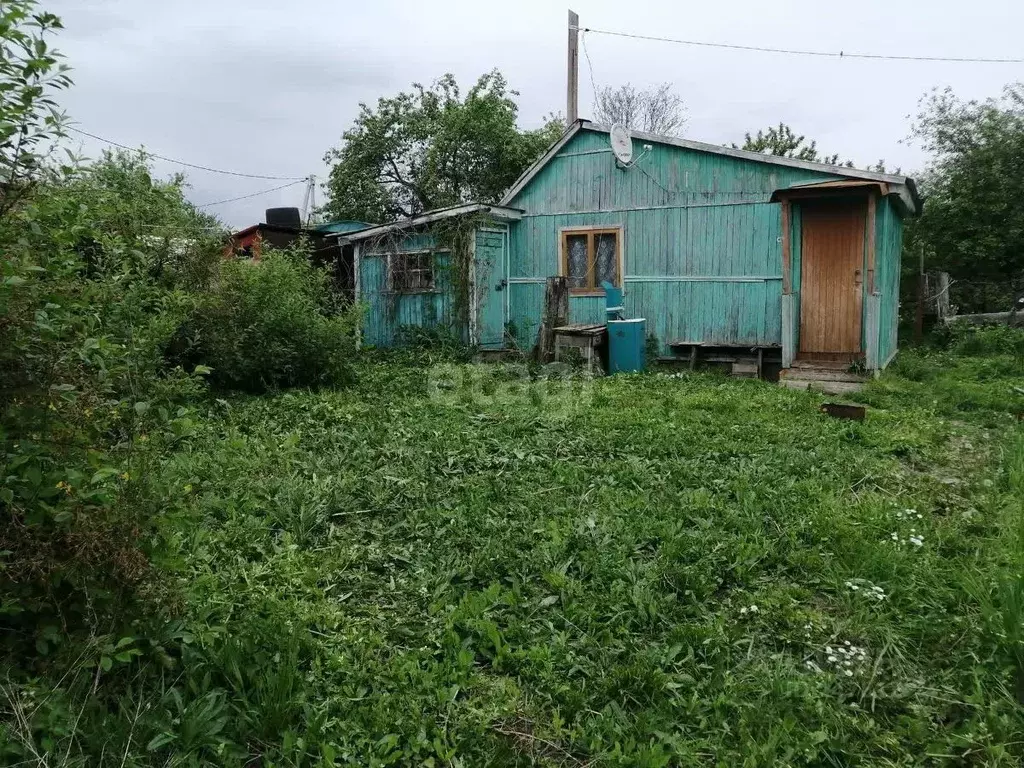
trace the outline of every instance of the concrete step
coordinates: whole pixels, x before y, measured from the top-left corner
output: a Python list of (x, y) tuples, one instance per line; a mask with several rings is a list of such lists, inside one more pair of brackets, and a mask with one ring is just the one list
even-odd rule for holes
[(803, 369), (822, 370), (838, 370), (845, 371), (850, 368), (851, 361), (847, 360), (825, 360), (803, 359), (795, 359), (790, 367)]
[(859, 392), (863, 387), (865, 382), (861, 380), (857, 381), (821, 380), (788, 377), (779, 379), (779, 385), (787, 388), (806, 391), (812, 391), (835, 395), (847, 394)]
[(780, 372), (780, 379), (793, 379), (815, 381), (864, 382), (869, 378), (864, 374), (852, 372), (845, 369), (841, 370), (829, 368), (819, 368), (795, 367), (784, 369)]

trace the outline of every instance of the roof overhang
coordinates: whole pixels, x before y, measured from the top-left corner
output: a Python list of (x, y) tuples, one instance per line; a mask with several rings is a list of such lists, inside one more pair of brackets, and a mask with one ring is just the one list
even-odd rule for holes
[(770, 198), (771, 202), (786, 200), (824, 199), (851, 195), (876, 193), (882, 197), (891, 196), (897, 200), (903, 215), (916, 215), (918, 202), (915, 198), (916, 190), (903, 183), (891, 184), (887, 182), (849, 179), (841, 181), (830, 181), (801, 184), (775, 190)]
[[(890, 194), (897, 194), (909, 214), (916, 215), (920, 210), (921, 202), (913, 178), (772, 155), (669, 136), (632, 131), (632, 137), (638, 141), (672, 146), (750, 161), (826, 174), (864, 181), (880, 182), (891, 186)], [(580, 119), (572, 124), (564, 134), (533, 164), (520, 177), (501, 200), (501, 205), (508, 205), (532, 179), (575, 135), (584, 130), (602, 133), (610, 133), (610, 127)]]
[(254, 232), (276, 232), (290, 234), (299, 234), (303, 233), (314, 234), (314, 230), (308, 230), (300, 228), (289, 227), (281, 225), (274, 225), (263, 223), (258, 223), (247, 227), (231, 234), (231, 237), (236, 238), (246, 237)]
[(388, 224), (376, 226), (350, 233), (329, 233), (326, 237), (336, 237), (343, 242), (352, 243), (380, 236), (393, 231), (412, 229), (439, 221), (467, 215), (482, 214), (501, 221), (517, 221), (522, 218), (524, 210), (500, 205), (492, 205), (476, 203), (468, 203), (430, 211), (415, 217)]

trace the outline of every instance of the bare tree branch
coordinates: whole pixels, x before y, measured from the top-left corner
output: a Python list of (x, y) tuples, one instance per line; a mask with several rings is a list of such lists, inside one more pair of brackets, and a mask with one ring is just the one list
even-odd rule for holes
[(598, 122), (623, 125), (624, 127), (648, 133), (667, 135), (681, 135), (686, 125), (686, 110), (682, 98), (672, 91), (672, 83), (666, 83), (642, 91), (627, 83), (616, 88), (608, 87), (597, 90), (595, 116)]

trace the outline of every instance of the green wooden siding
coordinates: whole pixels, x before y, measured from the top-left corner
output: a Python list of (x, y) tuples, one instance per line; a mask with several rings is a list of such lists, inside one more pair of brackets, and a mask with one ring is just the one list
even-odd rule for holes
[[(523, 220), (512, 227), (510, 254), (512, 322), (525, 334), (520, 343), (531, 340), (540, 319), (544, 286), (526, 281), (558, 273), (559, 231), (577, 226), (619, 226), (623, 227), (625, 308), (630, 316), (648, 318), (648, 332), (658, 338), (664, 350), (670, 341), (700, 341), (727, 344), (776, 345), (781, 343), (781, 207), (767, 201), (779, 187), (838, 178), (827, 173), (782, 167), (666, 145), (655, 145), (647, 152), (635, 141), (636, 167), (624, 170), (617, 167), (604, 134), (582, 131), (510, 203), (526, 210)], [(603, 322), (603, 298), (575, 297), (570, 299), (571, 322)]]
[[(477, 338), (484, 348), (502, 347), (506, 328), (514, 330), (516, 343), (524, 350), (532, 349), (541, 319), (546, 278), (560, 273), (560, 231), (578, 227), (619, 227), (622, 233), (624, 305), (628, 317), (646, 317), (648, 332), (657, 337), (664, 353), (672, 341), (765, 346), (782, 344), (781, 205), (769, 202), (773, 191), (790, 186), (843, 178), (827, 172), (794, 168), (658, 143), (647, 151), (635, 140), (633, 166), (620, 169), (609, 150), (607, 134), (582, 130), (509, 203), (525, 212), (519, 222), (481, 226), (476, 235), (474, 324)], [(453, 324), (453, 301), (443, 265), (439, 266), (435, 293), (388, 295), (382, 259), (364, 256), (360, 277), (362, 295), (369, 308), (363, 341), (379, 345), (393, 345), (400, 325)], [(897, 316), (901, 220), (891, 201), (883, 200), (878, 207), (876, 273), (878, 289), (879, 361), (884, 365), (894, 352)], [(798, 346), (801, 267), (801, 209), (794, 203), (792, 221), (792, 296), (787, 307), (794, 344)], [(570, 322), (603, 323), (605, 302), (602, 296), (570, 297)], [(408, 234), (400, 248), (413, 251), (434, 245), (427, 234)]]
[(791, 291), (793, 295), (793, 335), (794, 351), (799, 349), (799, 334), (800, 324), (799, 320), (802, 272), (802, 209), (800, 205), (791, 205), (790, 222), (791, 245), (790, 260), (790, 269)]
[[(362, 345), (388, 347), (398, 344), (398, 336), (403, 326), (427, 328), (445, 327), (454, 329), (455, 322), (449, 269), (450, 257), (446, 252), (434, 252), (435, 290), (405, 293), (389, 291), (387, 277), (387, 253), (361, 252), (359, 272), (360, 298), (367, 309), (363, 321)], [(405, 237), (395, 254), (429, 250), (435, 245), (433, 239), (425, 235), (416, 234)]]
[(883, 368), (897, 351), (897, 336), (899, 317), (899, 290), (902, 249), (903, 222), (891, 201), (883, 199), (878, 206), (876, 220), (876, 273), (875, 277), (877, 290), (881, 295), (879, 325), (879, 364)]
[(508, 227), (496, 226), (478, 228), (475, 237), (475, 275), (476, 289), (475, 293), (477, 325), (476, 330), (479, 345), (486, 349), (498, 349), (503, 346), (504, 340), (506, 301), (506, 290), (502, 282), (505, 278), (506, 260), (505, 249), (508, 238)]
[(705, 203), (767, 202), (773, 192), (782, 187), (842, 178), (832, 174), (763, 163), (663, 144), (653, 144), (650, 151), (643, 150), (641, 141), (634, 141), (634, 167), (626, 170), (617, 168), (605, 133), (584, 130), (574, 137), (509, 204), (525, 210), (527, 214), (587, 211), (609, 211), (651, 206), (676, 207)]

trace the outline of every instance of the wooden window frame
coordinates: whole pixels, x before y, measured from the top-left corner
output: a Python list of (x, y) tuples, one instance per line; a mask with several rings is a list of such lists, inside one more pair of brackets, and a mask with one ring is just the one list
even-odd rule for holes
[[(584, 226), (566, 227), (559, 229), (559, 267), (561, 276), (568, 277), (568, 248), (567, 243), (569, 236), (587, 236), (588, 279), (596, 281), (596, 235), (613, 233), (616, 237), (616, 279), (613, 285), (620, 288), (624, 285), (624, 227), (620, 225)], [(604, 296), (606, 291), (596, 284), (580, 288), (569, 288), (571, 296)]]
[[(414, 251), (406, 251), (390, 252), (386, 254), (386, 266), (388, 291), (392, 293), (405, 294), (437, 293), (437, 273), (435, 260), (438, 252), (428, 249), (421, 249)], [(430, 258), (430, 286), (416, 288), (396, 286), (396, 258), (404, 261), (412, 257), (419, 259), (425, 256)], [(420, 269), (421, 272), (426, 270)]]

